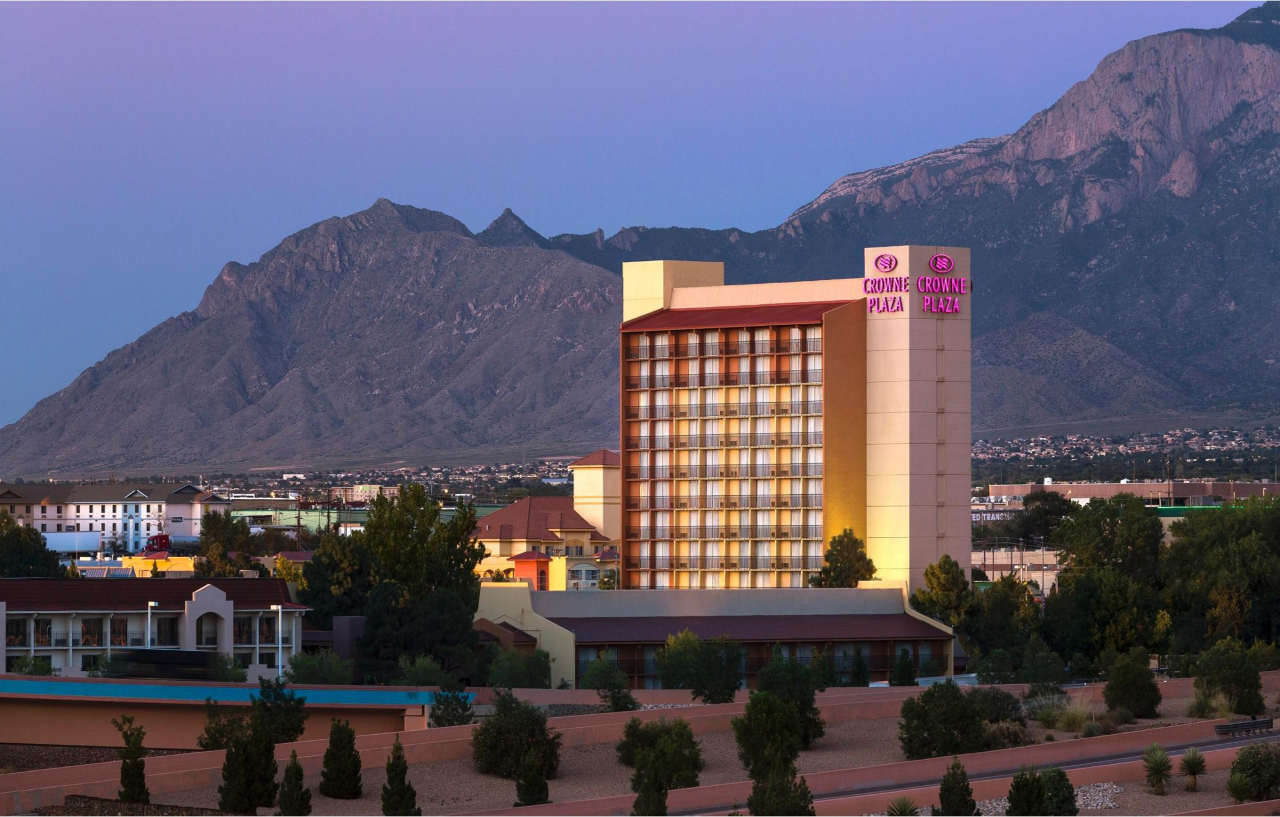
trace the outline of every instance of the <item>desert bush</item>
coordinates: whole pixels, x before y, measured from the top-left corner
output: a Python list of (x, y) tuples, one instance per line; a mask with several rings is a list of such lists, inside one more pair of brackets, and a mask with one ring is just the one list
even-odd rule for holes
[(1025, 745), (1031, 742), (1025, 726), (1015, 721), (1000, 721), (1002, 722), (984, 724), (984, 748), (990, 750), (1009, 748)]
[(615, 663), (602, 658), (597, 658), (590, 663), (582, 679), (582, 687), (596, 690), (601, 702), (605, 704), (610, 711), (630, 711), (638, 709), (639, 705), (631, 693), (627, 674)]
[(1188, 716), (1199, 718), (1212, 718), (1216, 716), (1219, 708), (1215, 695), (1204, 689), (1196, 689), (1193, 701), (1188, 710)]
[(1118, 726), (1131, 724), (1135, 722), (1134, 713), (1124, 706), (1120, 706), (1113, 709), (1109, 710), (1108, 715), (1112, 723)]
[(1096, 737), (1104, 734), (1102, 725), (1096, 720), (1091, 720), (1084, 725), (1080, 736), (1085, 738)]
[(913, 817), (919, 814), (919, 809), (913, 801), (906, 797), (897, 797), (888, 804), (886, 813), (888, 817)]
[(1198, 777), (1206, 772), (1206, 760), (1196, 747), (1192, 746), (1185, 750), (1180, 761), (1180, 771), (1187, 778), (1186, 785), (1186, 791), (1197, 791), (1198, 785)]
[(469, 696), (464, 691), (436, 691), (433, 697), (433, 702), (430, 708), (429, 723), (430, 727), (443, 727), (470, 724), (475, 719)]
[(1156, 718), (1161, 696), (1146, 656), (1139, 648), (1117, 658), (1111, 667), (1107, 684), (1104, 690), (1104, 699), (1108, 708), (1114, 710), (1119, 707), (1127, 708), (1137, 717)]
[(975, 687), (966, 693), (967, 700), (975, 709), (982, 720), (991, 723), (1006, 721), (1013, 721), (1025, 725), (1026, 717), (1023, 711), (1023, 705), (1014, 695), (998, 688), (986, 687)]
[(986, 744), (987, 738), (983, 721), (968, 698), (952, 680), (932, 685), (919, 695), (904, 701), (901, 708), (902, 719), (899, 725), (899, 741), (905, 756), (910, 760), (951, 754), (956, 755), (981, 750)]
[(666, 754), (673, 756), (678, 770), (667, 788), (684, 788), (698, 785), (699, 773), (705, 766), (700, 745), (695, 738), (688, 723), (679, 719), (642, 722), (637, 718), (631, 718), (625, 726), (623, 739), (616, 747), (619, 762), (627, 766), (635, 767), (641, 752), (655, 746), (665, 737), (670, 741), (665, 750)]
[(533, 753), (547, 779), (554, 779), (558, 770), (561, 736), (548, 730), (546, 714), (536, 707), (519, 700), (508, 690), (497, 690), (494, 713), (472, 732), (474, 766), (479, 772), (512, 779), (520, 774), (527, 753)]
[(1062, 711), (1057, 718), (1057, 728), (1064, 731), (1073, 732), (1080, 732), (1083, 728), (1089, 717), (1089, 713), (1083, 709), (1078, 707), (1071, 707)]
[(1239, 798), (1234, 791), (1231, 795), (1239, 800), (1252, 800), (1256, 801), (1273, 799), (1280, 795), (1280, 745), (1264, 743), (1255, 743), (1240, 749), (1230, 768), (1231, 777), (1242, 776), (1245, 796)]
[(1045, 815), (1078, 815), (1078, 810), (1074, 788), (1065, 772), (1058, 768), (1049, 768), (1040, 773), (1043, 791), (1043, 806)]
[(1144, 751), (1143, 758), (1143, 763), (1146, 782), (1153, 792), (1159, 795), (1163, 795), (1172, 767), (1171, 761), (1166, 751), (1158, 744), (1153, 744)]
[(289, 667), (285, 674), (288, 681), (294, 684), (351, 684), (354, 678), (355, 664), (353, 660), (344, 658), (330, 650), (323, 650), (316, 653), (297, 653), (289, 660)]

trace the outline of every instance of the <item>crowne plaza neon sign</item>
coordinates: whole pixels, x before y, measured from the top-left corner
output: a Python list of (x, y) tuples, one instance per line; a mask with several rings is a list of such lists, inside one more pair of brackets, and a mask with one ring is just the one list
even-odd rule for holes
[[(955, 267), (954, 259), (945, 254), (937, 253), (930, 258), (929, 265), (932, 275), (922, 274), (915, 278), (914, 291), (921, 293), (921, 312), (952, 314), (960, 312), (960, 296), (969, 295), (968, 279), (954, 275)], [(867, 313), (889, 313), (905, 311), (906, 296), (913, 290), (911, 276), (885, 276), (864, 278), (864, 292), (867, 296)], [(890, 254), (882, 254), (875, 259), (874, 265), (878, 271), (888, 273), (897, 269), (897, 258)]]

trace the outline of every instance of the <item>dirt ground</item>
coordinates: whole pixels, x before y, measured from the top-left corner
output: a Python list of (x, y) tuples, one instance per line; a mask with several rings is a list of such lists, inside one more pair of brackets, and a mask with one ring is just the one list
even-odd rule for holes
[(1115, 796), (1116, 809), (1095, 810), (1081, 809), (1080, 815), (1150, 815), (1171, 814), (1230, 805), (1234, 802), (1226, 792), (1227, 769), (1211, 770), (1198, 778), (1198, 792), (1185, 792), (1185, 777), (1175, 774), (1166, 787), (1166, 794), (1162, 796), (1151, 793), (1143, 782), (1131, 781), (1122, 783), (1123, 790)]
[[(424, 814), (443, 814), (473, 812), (509, 808), (515, 801), (515, 782), (476, 773), (469, 758), (410, 767), (409, 779), (418, 792), (418, 802)], [(873, 764), (903, 759), (897, 743), (897, 718), (845, 722), (829, 726), (826, 735), (809, 751), (801, 754), (798, 766), (801, 772), (820, 771)], [(570, 748), (562, 751), (559, 777), (549, 782), (550, 800), (561, 802), (630, 793), (630, 769), (618, 763), (613, 744)], [(381, 787), (386, 778), (382, 767), (364, 769), (362, 775), (364, 795), (359, 801), (334, 800), (318, 794), (319, 775), (308, 776), (305, 782), (311, 788), (313, 815), (380, 814)], [(746, 779), (731, 731), (698, 736), (706, 766), (699, 779), (704, 784), (732, 782)], [(163, 795), (166, 804), (217, 807), (216, 787)]]

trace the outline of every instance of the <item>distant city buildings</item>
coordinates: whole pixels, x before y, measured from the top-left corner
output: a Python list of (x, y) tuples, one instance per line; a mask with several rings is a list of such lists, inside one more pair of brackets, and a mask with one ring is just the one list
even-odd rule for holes
[(396, 498), (399, 494), (399, 485), (394, 485), (360, 484), (361, 485), (336, 486), (329, 488), (329, 496), (331, 500), (348, 504), (359, 503), (363, 504), (371, 502), (379, 497)]

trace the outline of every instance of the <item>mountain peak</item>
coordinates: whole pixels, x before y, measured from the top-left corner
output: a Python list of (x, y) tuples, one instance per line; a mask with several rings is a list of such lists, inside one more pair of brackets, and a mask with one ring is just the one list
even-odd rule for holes
[(392, 227), (401, 226), (413, 232), (447, 232), (472, 237), (471, 231), (461, 222), (445, 213), (396, 203), (384, 197), (379, 197), (369, 208), (346, 217), (345, 220), (359, 227)]
[(505, 208), (501, 214), (483, 231), (476, 235), (477, 241), (489, 247), (531, 247), (546, 248), (549, 244), (543, 236), (531, 228), (509, 208)]

